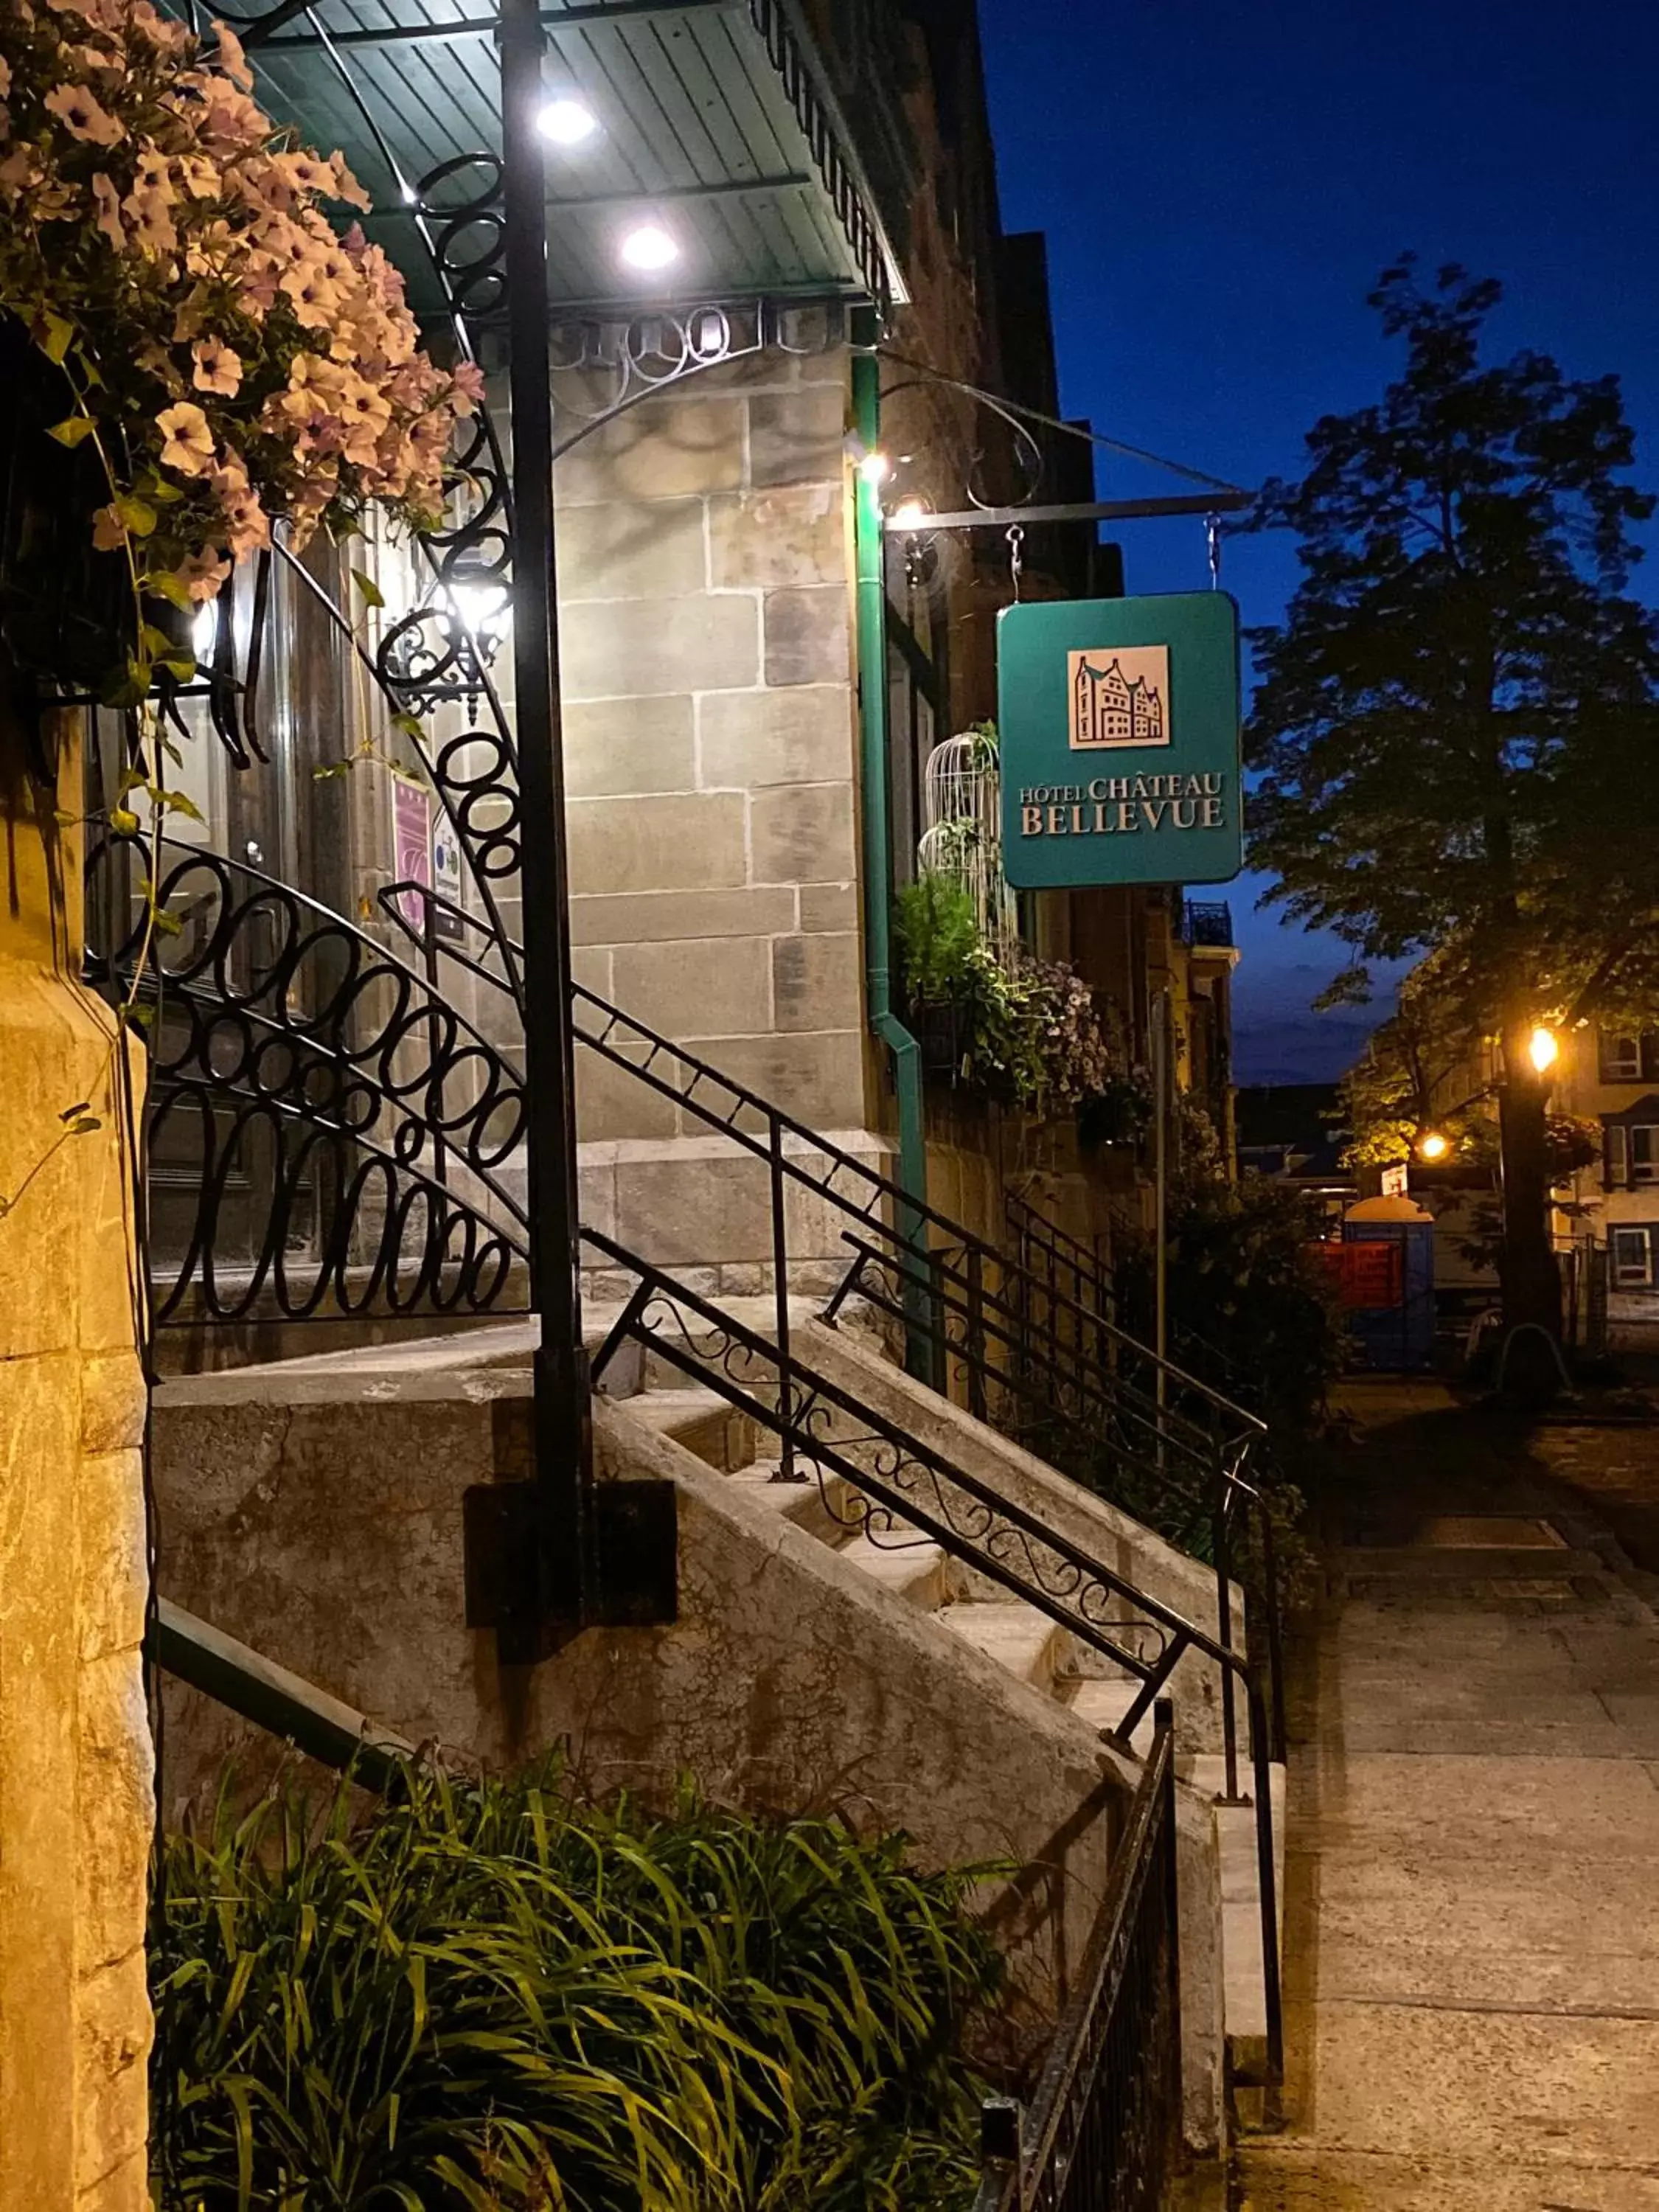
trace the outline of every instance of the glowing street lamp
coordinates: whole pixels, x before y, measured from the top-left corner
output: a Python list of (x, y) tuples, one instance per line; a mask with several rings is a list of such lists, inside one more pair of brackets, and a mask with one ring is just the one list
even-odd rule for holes
[(1449, 1139), (1440, 1131), (1431, 1129), (1423, 1133), (1418, 1139), (1417, 1149), (1420, 1158), (1430, 1163), (1437, 1162), (1446, 1156), (1449, 1149)]
[(1534, 1070), (1540, 1075), (1546, 1073), (1557, 1060), (1559, 1048), (1557, 1037), (1548, 1028), (1540, 1025), (1533, 1030), (1528, 1044), (1528, 1054)]

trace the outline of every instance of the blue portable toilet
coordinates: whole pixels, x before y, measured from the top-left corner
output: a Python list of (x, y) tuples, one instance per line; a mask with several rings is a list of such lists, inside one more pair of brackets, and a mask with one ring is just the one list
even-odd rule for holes
[(1389, 1247), (1393, 1255), (1385, 1261), (1379, 1249), (1376, 1270), (1357, 1266), (1346, 1272), (1345, 1301), (1351, 1333), (1368, 1367), (1377, 1370), (1421, 1370), (1431, 1364), (1435, 1331), (1433, 1216), (1407, 1195), (1364, 1199), (1346, 1210), (1342, 1221), (1344, 1246)]

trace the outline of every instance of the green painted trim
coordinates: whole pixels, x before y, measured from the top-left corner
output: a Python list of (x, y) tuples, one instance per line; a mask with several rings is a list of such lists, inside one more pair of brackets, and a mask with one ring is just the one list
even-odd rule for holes
[[(893, 1011), (890, 921), (892, 872), (889, 810), (886, 623), (882, 521), (878, 488), (855, 477), (856, 620), (860, 715), (865, 924), (869, 1017), (872, 1031), (892, 1054), (899, 1116), (898, 1183), (906, 1193), (925, 1205), (927, 1181), (921, 1055), (918, 1042)], [(853, 396), (857, 434), (866, 451), (876, 451), (879, 440), (879, 362), (872, 351), (858, 351), (852, 357)], [(913, 1213), (897, 1224), (901, 1235), (920, 1250), (926, 1245), (921, 1217)], [(860, 314), (854, 323), (855, 343), (872, 346), (877, 333), (874, 315)], [(928, 1346), (912, 1341), (911, 1363), (927, 1357)]]

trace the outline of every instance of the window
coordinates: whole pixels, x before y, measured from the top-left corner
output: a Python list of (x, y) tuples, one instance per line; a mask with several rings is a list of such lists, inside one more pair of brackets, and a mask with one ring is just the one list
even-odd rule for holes
[(1602, 1081), (1639, 1080), (1641, 1076), (1640, 1039), (1634, 1036), (1616, 1036), (1603, 1032), (1600, 1035), (1600, 1075)]
[(1603, 1124), (1604, 1185), (1608, 1190), (1659, 1184), (1659, 1124), (1643, 1124), (1632, 1127), (1614, 1120)]
[(1619, 1035), (1605, 1031), (1599, 1033), (1599, 1079), (1606, 1083), (1659, 1080), (1659, 1031)]
[(1648, 1288), (1653, 1285), (1653, 1230), (1647, 1226), (1620, 1226), (1611, 1229), (1609, 1238), (1613, 1285), (1620, 1288)]

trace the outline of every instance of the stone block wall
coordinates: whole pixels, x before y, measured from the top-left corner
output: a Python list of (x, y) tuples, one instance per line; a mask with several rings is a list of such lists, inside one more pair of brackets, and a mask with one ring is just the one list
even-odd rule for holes
[[(0, 2208), (15, 2212), (134, 2212), (147, 2204), (145, 2063), (150, 2036), (143, 1944), (152, 1810), (150, 1747), (140, 1668), (147, 1565), (141, 1456), (144, 1404), (131, 1304), (132, 1225), (118, 1138), (112, 1024), (78, 982), (80, 854), (52, 824), (52, 799), (22, 771), (20, 732), (0, 718), (0, 815), (5, 816), (5, 891), (0, 897)], [(64, 1140), (64, 1110), (84, 1101), (102, 1126)], [(76, 811), (76, 782), (65, 768), (63, 805)]]
[[(769, 352), (637, 405), (574, 447), (556, 471), (568, 813), (578, 979), (819, 1128), (856, 1129), (866, 1121), (856, 830), (857, 736), (851, 600), (847, 356), (840, 350), (811, 358)], [(625, 1077), (589, 1066), (581, 1072), (583, 1138), (660, 1139), (697, 1131)]]

